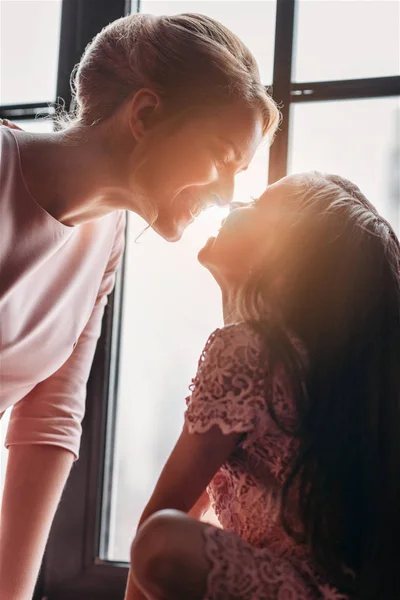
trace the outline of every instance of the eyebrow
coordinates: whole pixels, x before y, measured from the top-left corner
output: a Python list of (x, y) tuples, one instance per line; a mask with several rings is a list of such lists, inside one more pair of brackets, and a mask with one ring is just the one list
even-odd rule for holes
[(233, 148), (235, 154), (235, 158), (237, 162), (241, 162), (243, 160), (244, 156), (244, 154), (238, 150), (238, 149), (232, 141), (224, 137), (220, 136), (219, 136), (221, 140), (222, 140), (228, 144)]

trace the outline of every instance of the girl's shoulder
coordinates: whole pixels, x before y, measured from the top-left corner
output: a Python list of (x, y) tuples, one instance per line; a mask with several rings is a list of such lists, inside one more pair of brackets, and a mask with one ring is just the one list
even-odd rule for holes
[[(200, 358), (200, 363), (213, 367), (218, 366), (237, 372), (259, 372), (260, 368), (264, 371), (264, 376), (268, 371), (272, 356), (276, 358), (279, 354), (274, 346), (277, 342), (276, 333), (272, 332), (270, 327), (263, 327), (240, 321), (217, 329), (210, 335)], [(297, 336), (285, 328), (278, 326), (278, 335), (284, 337), (292, 348), (306, 371), (308, 367), (308, 355), (306, 347)], [(274, 373), (284, 377), (289, 375), (284, 362), (274, 360)]]
[(248, 365), (257, 361), (265, 348), (265, 344), (260, 334), (248, 323), (241, 321), (218, 328), (210, 335), (208, 339), (202, 354), (202, 358), (213, 362), (218, 359), (225, 364)]
[(209, 336), (207, 344), (209, 345), (229, 348), (254, 346), (260, 349), (263, 341), (260, 333), (248, 323), (243, 321), (240, 321), (218, 328)]

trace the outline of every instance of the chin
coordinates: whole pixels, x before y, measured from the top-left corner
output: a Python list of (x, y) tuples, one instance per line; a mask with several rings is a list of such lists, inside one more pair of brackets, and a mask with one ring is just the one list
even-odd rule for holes
[(183, 232), (165, 231), (163, 229), (156, 227), (158, 226), (153, 226), (154, 231), (159, 235), (165, 240), (170, 243), (175, 243), (180, 241), (182, 237)]
[(164, 239), (169, 242), (176, 242), (180, 241), (185, 230), (185, 227), (179, 226), (177, 224), (169, 222), (161, 222), (157, 219), (155, 223), (152, 225), (152, 229), (159, 235)]
[(210, 237), (207, 241), (205, 245), (200, 250), (197, 256), (197, 258), (200, 264), (212, 272), (214, 264), (213, 255), (211, 249), (215, 240), (215, 237)]
[(199, 251), (198, 256), (198, 260), (201, 265), (208, 271), (218, 285), (222, 292), (225, 288), (224, 279), (223, 275), (218, 265), (209, 254), (206, 246)]
[(159, 215), (153, 224), (152, 227), (159, 235), (169, 242), (176, 242), (180, 241), (186, 229), (194, 219), (190, 215), (175, 215), (170, 212), (160, 212)]

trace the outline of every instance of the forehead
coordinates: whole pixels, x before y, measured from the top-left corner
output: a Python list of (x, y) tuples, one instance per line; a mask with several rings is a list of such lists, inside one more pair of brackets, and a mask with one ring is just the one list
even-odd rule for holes
[(297, 177), (289, 175), (268, 186), (264, 192), (259, 199), (259, 205), (264, 206), (280, 203), (294, 195), (297, 188)]
[(221, 138), (238, 146), (241, 152), (245, 153), (247, 148), (254, 152), (260, 143), (263, 137), (263, 122), (261, 116), (257, 110), (246, 107), (239, 103), (220, 108), (213, 113), (200, 116), (192, 124), (204, 135), (211, 135)]
[(210, 115), (210, 122), (220, 130), (229, 133), (235, 132), (245, 134), (253, 134), (258, 133), (262, 135), (263, 123), (261, 115), (256, 109), (247, 107), (240, 103), (236, 103), (222, 108), (218, 110), (212, 115)]

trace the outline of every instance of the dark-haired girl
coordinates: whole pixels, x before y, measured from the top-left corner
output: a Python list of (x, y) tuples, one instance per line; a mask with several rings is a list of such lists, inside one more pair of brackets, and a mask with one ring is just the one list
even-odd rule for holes
[[(400, 245), (395, 233), (355, 185), (340, 177), (316, 172), (287, 177), (268, 188), (257, 202), (231, 211), (216, 238), (211, 238), (200, 252), (199, 261), (208, 268), (222, 289), (225, 325), (211, 335), (202, 354), (187, 403), (184, 428), (144, 512), (131, 554), (132, 569), (127, 598), (131, 600), (142, 598), (276, 600), (394, 600), (400, 597), (399, 563), (400, 515)], [(218, 518), (221, 528), (197, 520), (211, 504)]]

